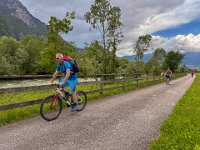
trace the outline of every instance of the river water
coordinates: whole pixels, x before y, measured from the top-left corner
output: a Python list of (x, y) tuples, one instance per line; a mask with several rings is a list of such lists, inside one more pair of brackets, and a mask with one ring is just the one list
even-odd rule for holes
[[(6, 80), (0, 81), (0, 88), (6, 88), (21, 87), (37, 86), (42, 85), (48, 85), (50, 83), (50, 79), (33, 79), (31, 80)], [(91, 81), (95, 81), (96, 80), (91, 78), (85, 79), (79, 78), (78, 81), (81, 82)], [(54, 83), (58, 83), (59, 80), (57, 78), (54, 82)]]

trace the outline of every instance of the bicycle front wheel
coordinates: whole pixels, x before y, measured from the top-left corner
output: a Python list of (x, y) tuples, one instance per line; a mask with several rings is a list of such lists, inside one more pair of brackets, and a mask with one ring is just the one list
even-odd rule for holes
[(77, 94), (77, 111), (82, 111), (85, 107), (87, 103), (87, 97), (85, 93), (86, 92), (80, 91), (78, 91)]
[(50, 96), (44, 99), (41, 104), (40, 109), (40, 113), (42, 118), (48, 121), (51, 121), (56, 119), (60, 114), (62, 110), (62, 100), (59, 99), (59, 98), (52, 95), (53, 96)]

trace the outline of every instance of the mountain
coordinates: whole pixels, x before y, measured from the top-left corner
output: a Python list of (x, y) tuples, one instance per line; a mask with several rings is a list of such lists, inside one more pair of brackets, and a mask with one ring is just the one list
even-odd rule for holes
[[(143, 61), (147, 62), (153, 55), (151, 53), (149, 54), (144, 54), (143, 59)], [(124, 56), (121, 58), (129, 59), (127, 60), (134, 61), (135, 59), (135, 57), (133, 56)]]
[[(200, 52), (187, 52), (183, 54), (185, 55), (183, 61), (181, 62), (190, 68), (195, 68), (200, 69), (200, 58), (199, 60), (200, 56)], [(145, 62), (149, 60), (152, 56), (152, 54), (144, 54), (143, 61), (145, 61)], [(135, 60), (134, 56), (123, 56), (125, 57), (121, 57), (127, 59), (131, 61), (134, 61)]]
[(45, 35), (47, 31), (47, 29), (46, 25), (36, 18), (32, 16), (29, 12), (22, 4), (22, 3), (17, 0), (0, 0), (0, 36), (4, 36), (2, 35), (8, 36), (12, 36), (18, 39), (24, 36), (25, 35), (31, 34), (35, 34), (37, 36)]

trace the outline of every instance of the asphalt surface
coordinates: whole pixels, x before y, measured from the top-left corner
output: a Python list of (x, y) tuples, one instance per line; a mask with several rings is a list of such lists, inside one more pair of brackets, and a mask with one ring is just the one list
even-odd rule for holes
[(161, 84), (123, 94), (113, 96), (89, 103), (82, 112), (75, 112), (71, 113), (69, 109), (65, 109), (61, 114), (57, 120), (50, 122), (45, 121), (39, 116), (28, 119), (0, 127), (0, 150), (76, 150), (143, 150), (148, 149), (148, 143), (159, 136), (159, 128), (162, 123), (171, 112), (176, 103), (183, 95), (192, 83), (194, 78), (188, 76), (172, 81), (170, 85)]

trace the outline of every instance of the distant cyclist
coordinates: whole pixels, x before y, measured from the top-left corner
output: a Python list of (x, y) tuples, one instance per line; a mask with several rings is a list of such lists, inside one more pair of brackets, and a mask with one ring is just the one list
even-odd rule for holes
[(78, 82), (78, 78), (77, 74), (72, 72), (72, 70), (73, 70), (71, 65), (67, 60), (66, 62), (63, 58), (63, 55), (61, 53), (57, 53), (56, 56), (56, 60), (58, 64), (56, 68), (56, 70), (50, 82), (50, 84), (53, 84), (53, 82), (58, 74), (59, 70), (60, 71), (64, 74), (65, 77), (64, 78), (60, 80), (60, 87), (64, 87), (69, 86), (70, 88), (70, 92), (72, 95), (72, 111), (75, 111), (77, 108), (77, 99), (75, 91), (76, 90), (76, 86)]
[(166, 78), (170, 81), (172, 76), (172, 71), (170, 69), (169, 67), (165, 73)]
[(194, 69), (192, 69), (191, 74), (192, 78), (194, 75)]

